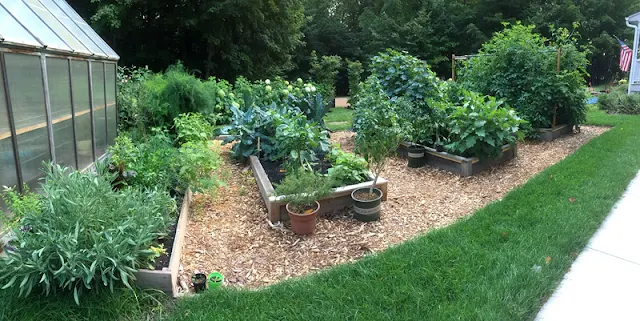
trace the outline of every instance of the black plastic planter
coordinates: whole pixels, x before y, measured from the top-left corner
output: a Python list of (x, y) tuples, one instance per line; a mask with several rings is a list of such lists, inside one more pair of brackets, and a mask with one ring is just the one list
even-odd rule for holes
[(421, 167), (425, 165), (425, 148), (422, 146), (416, 145), (412, 145), (407, 148), (408, 152), (408, 167), (413, 168), (417, 168)]
[(195, 292), (198, 293), (203, 291), (207, 289), (207, 277), (206, 275), (201, 273), (197, 273), (192, 276), (192, 284), (193, 282)]
[(373, 188), (373, 193), (377, 196), (373, 199), (369, 200), (361, 200), (356, 197), (359, 193), (364, 192), (369, 192), (370, 187), (355, 189), (351, 194), (351, 196), (354, 202), (353, 208), (354, 212), (354, 218), (360, 221), (366, 222), (378, 220), (380, 218), (381, 208), (381, 200), (383, 193), (379, 188)]

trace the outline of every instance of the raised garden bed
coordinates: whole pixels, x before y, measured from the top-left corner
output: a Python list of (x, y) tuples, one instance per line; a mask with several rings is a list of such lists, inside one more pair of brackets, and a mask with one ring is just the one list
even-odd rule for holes
[[(171, 247), (167, 248), (168, 252), (168, 264), (162, 264), (167, 262), (167, 258), (160, 257), (156, 262), (156, 270), (140, 269), (136, 274), (136, 283), (140, 288), (147, 289), (155, 289), (160, 290), (175, 297), (178, 295), (178, 276), (185, 233), (189, 217), (189, 211), (192, 195), (190, 190), (186, 192), (181, 207), (177, 223), (175, 226), (175, 233)], [(162, 265), (168, 265), (163, 267)]]
[[(516, 157), (517, 155), (517, 145), (512, 146), (507, 144), (507, 145), (502, 146), (503, 153), (500, 157), (486, 160), (481, 160), (476, 157), (464, 157), (447, 153), (448, 152), (439, 152), (432, 148), (423, 146), (426, 150), (425, 155), (425, 164), (436, 168), (441, 169), (466, 177), (472, 176), (493, 166), (504, 163)], [(403, 142), (398, 149), (399, 156), (403, 157), (407, 157), (407, 149), (411, 144), (407, 142)]]
[(573, 126), (565, 124), (563, 125), (556, 125), (555, 129), (549, 128), (542, 128), (538, 129), (539, 136), (539, 140), (548, 142), (552, 141), (560, 137), (573, 132)]
[[(274, 196), (274, 187), (261, 162), (256, 156), (250, 156), (250, 165), (259, 188), (262, 197), (266, 205), (270, 221), (274, 222), (290, 220), (285, 207), (287, 202), (281, 201), (281, 197)], [(342, 209), (353, 204), (351, 197), (352, 191), (359, 188), (371, 186), (373, 180), (365, 182), (336, 188), (330, 196), (319, 201), (320, 207), (319, 215), (330, 212)], [(383, 191), (382, 201), (386, 201), (387, 197), (387, 191), (388, 181), (379, 177), (376, 187)]]

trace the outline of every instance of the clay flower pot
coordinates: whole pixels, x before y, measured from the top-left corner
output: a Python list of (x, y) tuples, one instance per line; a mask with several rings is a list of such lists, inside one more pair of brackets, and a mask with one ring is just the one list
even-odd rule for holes
[(290, 218), (291, 224), (291, 228), (295, 234), (303, 235), (312, 234), (315, 230), (316, 222), (317, 218), (317, 214), (320, 208), (320, 204), (316, 201), (316, 208), (310, 213), (297, 213), (293, 212), (290, 208), (290, 203), (287, 203), (286, 208)]

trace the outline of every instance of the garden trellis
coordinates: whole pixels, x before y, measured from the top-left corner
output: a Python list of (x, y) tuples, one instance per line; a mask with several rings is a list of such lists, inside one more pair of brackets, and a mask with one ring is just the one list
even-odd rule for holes
[(41, 164), (48, 161), (79, 169), (85, 168), (104, 155), (108, 145), (112, 143), (117, 135), (116, 77), (118, 56), (94, 30), (63, 0), (0, 0), (0, 19), (2, 26), (0, 35), (0, 185), (17, 186), (27, 185), (32, 189), (37, 187), (38, 180), (42, 175)]

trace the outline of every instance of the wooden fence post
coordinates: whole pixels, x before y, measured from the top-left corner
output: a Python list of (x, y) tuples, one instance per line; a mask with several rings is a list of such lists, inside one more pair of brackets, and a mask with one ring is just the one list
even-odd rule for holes
[(452, 54), (452, 66), (451, 64), (452, 71), (451, 73), (452, 77), (451, 77), (454, 82), (455, 80), (455, 54)]

